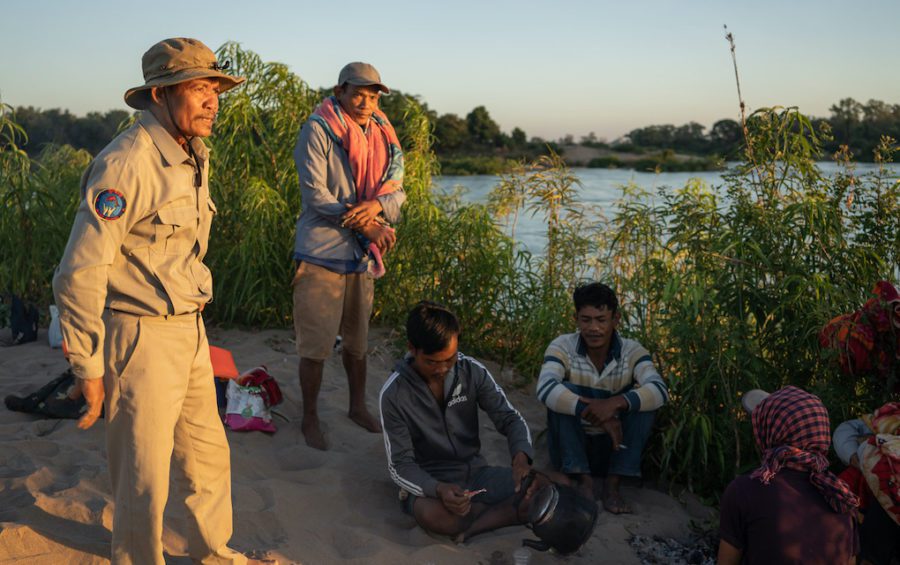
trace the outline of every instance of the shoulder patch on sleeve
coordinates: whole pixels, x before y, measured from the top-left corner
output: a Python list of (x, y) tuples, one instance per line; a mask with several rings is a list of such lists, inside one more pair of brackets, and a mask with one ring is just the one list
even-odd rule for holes
[(125, 213), (127, 204), (124, 195), (120, 192), (114, 189), (105, 189), (97, 193), (93, 204), (93, 208), (98, 217), (104, 220), (115, 220), (121, 217)]

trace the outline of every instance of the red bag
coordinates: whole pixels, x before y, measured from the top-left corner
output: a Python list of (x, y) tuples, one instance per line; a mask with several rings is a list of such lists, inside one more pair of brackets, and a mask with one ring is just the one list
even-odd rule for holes
[(260, 394), (267, 408), (271, 408), (280, 404), (283, 400), (283, 395), (277, 382), (267, 371), (266, 367), (262, 365), (251, 370), (243, 374), (237, 381), (241, 386), (248, 387), (258, 387), (260, 390)]

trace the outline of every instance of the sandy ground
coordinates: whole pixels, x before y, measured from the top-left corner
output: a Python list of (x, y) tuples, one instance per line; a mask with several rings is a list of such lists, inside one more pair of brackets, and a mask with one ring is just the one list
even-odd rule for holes
[[(346, 380), (337, 355), (327, 362), (319, 409), (330, 448), (326, 453), (305, 446), (299, 427), (300, 392), (296, 374), (297, 360), (291, 332), (280, 330), (252, 331), (209, 329), (211, 343), (230, 349), (241, 372), (264, 363), (282, 386), (286, 402), (277, 409), (288, 421), (276, 417), (277, 434), (227, 432), (231, 447), (235, 532), (230, 545), (238, 550), (265, 552), (284, 563), (319, 564), (458, 564), (513, 565), (512, 553), (531, 532), (522, 527), (512, 527), (480, 536), (461, 546), (425, 533), (399, 509), (396, 486), (389, 479), (381, 435), (367, 433), (346, 418), (347, 394)], [(109, 491), (102, 422), (87, 431), (77, 430), (74, 421), (49, 420), (0, 408), (0, 563), (47, 564), (107, 564), (113, 503)], [(629, 487), (624, 493), (637, 512), (623, 517), (602, 512), (593, 536), (578, 554), (565, 557), (532, 552), (530, 564), (640, 563), (626, 541), (635, 533), (685, 538), (691, 518), (702, 518), (702, 507), (689, 513), (684, 506), (666, 494), (650, 488)], [(0, 348), (0, 396), (30, 393), (61, 373), (67, 366), (60, 351), (49, 349), (44, 330), (36, 343)], [(377, 414), (377, 395), (395, 360), (389, 334), (381, 330), (373, 332), (370, 346), (368, 395), (370, 408)], [(546, 425), (542, 408), (528, 391), (507, 390), (511, 401), (525, 416), (538, 440), (536, 466), (546, 466), (546, 446), (539, 435)], [(181, 518), (175, 509), (168, 511), (164, 539), (170, 564), (191, 563), (185, 556), (186, 540), (179, 534)], [(505, 439), (494, 431), (487, 417), (482, 419), (484, 451), (495, 464), (508, 464)]]

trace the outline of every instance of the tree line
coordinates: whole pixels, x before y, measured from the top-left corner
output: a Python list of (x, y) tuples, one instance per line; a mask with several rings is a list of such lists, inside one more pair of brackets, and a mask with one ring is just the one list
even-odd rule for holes
[[(827, 156), (840, 150), (845, 145), (858, 161), (872, 162), (883, 135), (900, 140), (900, 104), (891, 104), (872, 99), (865, 103), (858, 102), (852, 98), (845, 98), (830, 107), (830, 116), (826, 118), (812, 118), (811, 122), (816, 129), (826, 133), (822, 146), (823, 155)], [(716, 155), (729, 159), (735, 159), (743, 140), (742, 126), (738, 121), (730, 119), (716, 121), (707, 133), (701, 124), (693, 122), (679, 126), (668, 125), (653, 125), (632, 130), (623, 139), (611, 144), (612, 148), (623, 150), (669, 149), (679, 153), (698, 155)], [(591, 140), (582, 138), (583, 143), (590, 144)]]
[[(476, 107), (463, 117), (453, 113), (439, 114), (416, 96), (433, 130), (434, 150), (445, 174), (457, 174), (471, 172), (503, 172), (516, 159), (532, 159), (549, 151), (564, 152), (564, 146), (577, 143), (570, 134), (554, 141), (530, 136), (519, 126), (505, 133), (483, 105)], [(734, 159), (743, 139), (741, 123), (732, 119), (721, 119), (708, 128), (696, 122), (676, 126), (671, 124), (652, 125), (632, 130), (620, 139), (609, 142), (597, 138), (593, 132), (580, 138), (579, 144), (616, 151), (640, 153), (669, 150), (681, 154), (701, 156), (718, 156), (725, 159)], [(113, 137), (123, 123), (130, 118), (129, 112), (122, 110), (89, 113), (82, 117), (71, 114), (68, 110), (54, 109), (42, 110), (29, 106), (15, 108), (15, 118), (28, 134), (28, 143), (22, 148), (33, 158), (48, 144), (66, 145), (85, 150), (94, 155)], [(846, 97), (830, 107), (830, 117), (813, 119), (814, 126), (831, 131), (831, 139), (824, 140), (822, 148), (826, 156), (846, 145), (858, 161), (871, 161), (883, 134), (900, 140), (900, 105), (876, 100), (861, 103)], [(382, 107), (394, 123), (401, 123), (402, 93), (382, 98)], [(318, 92), (324, 96), (329, 90), (322, 89)]]
[(15, 120), (26, 132), (28, 140), (22, 147), (30, 157), (35, 157), (47, 146), (51, 144), (59, 146), (68, 145), (76, 149), (86, 150), (92, 155), (96, 155), (118, 132), (121, 124), (130, 118), (130, 112), (123, 110), (111, 110), (104, 112), (91, 112), (82, 117), (74, 115), (67, 110), (55, 109), (45, 110), (21, 106), (14, 109)]

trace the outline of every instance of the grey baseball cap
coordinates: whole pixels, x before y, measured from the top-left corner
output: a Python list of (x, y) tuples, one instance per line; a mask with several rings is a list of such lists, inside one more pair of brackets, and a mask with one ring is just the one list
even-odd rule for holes
[(390, 94), (390, 89), (382, 83), (380, 75), (376, 69), (371, 64), (360, 62), (351, 62), (344, 66), (340, 71), (337, 85), (350, 84), (358, 86), (366, 86), (373, 85), (378, 87), (383, 93)]
[(742, 405), (745, 411), (749, 414), (764, 400), (771, 394), (761, 389), (752, 389), (743, 394), (741, 400)]

